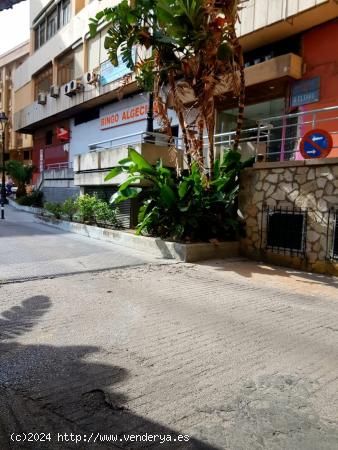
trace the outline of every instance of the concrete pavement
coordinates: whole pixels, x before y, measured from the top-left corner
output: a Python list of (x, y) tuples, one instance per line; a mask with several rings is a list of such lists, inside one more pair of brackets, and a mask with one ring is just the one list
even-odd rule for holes
[(87, 238), (55, 229), (36, 222), (32, 214), (22, 212), (6, 206), (5, 221), (0, 220), (0, 281), (40, 277), (99, 270), (117, 267), (122, 267), (161, 261), (146, 253), (128, 250), (121, 246)]
[[(143, 260), (141, 265), (96, 272), (57, 276), (50, 279), (28, 280), (0, 285), (0, 449), (130, 448), (252, 450), (336, 450), (338, 446), (338, 305), (337, 280), (240, 260), (206, 262), (202, 264), (160, 264)], [(39, 442), (25, 443), (11, 442), (11, 432), (20, 437), (29, 430), (38, 434)], [(131, 435), (149, 439), (149, 434), (168, 437), (167, 442), (130, 442)], [(83, 440), (77, 443), (57, 440), (72, 431)], [(52, 229), (60, 245), (69, 239), (76, 248), (87, 243), (73, 244), (73, 236), (60, 236)], [(120, 437), (117, 442), (103, 442), (103, 437), (116, 434)], [(50, 236), (42, 235), (38, 257)], [(51, 433), (51, 442), (40, 442), (43, 434)], [(95, 444), (87, 441), (92, 434), (99, 439)], [(189, 441), (179, 442), (178, 434), (189, 437)]]

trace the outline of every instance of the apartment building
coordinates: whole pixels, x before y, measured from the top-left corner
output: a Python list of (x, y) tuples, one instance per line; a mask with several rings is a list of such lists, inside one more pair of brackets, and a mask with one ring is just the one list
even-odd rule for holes
[(9, 119), (9, 123), (5, 126), (5, 162), (11, 159), (19, 160), (29, 165), (31, 161), (32, 141), (32, 136), (29, 134), (18, 133), (14, 131), (13, 124), (13, 119), (17, 104), (16, 106), (13, 85), (13, 74), (28, 57), (29, 55), (29, 42), (25, 42), (0, 56), (0, 111), (3, 111)]
[[(129, 136), (129, 142), (137, 143), (142, 141), (142, 133), (146, 131), (146, 121), (148, 105), (148, 96), (139, 91), (133, 76), (122, 62), (116, 68), (111, 64), (104, 48), (105, 28), (100, 29), (95, 38), (90, 38), (88, 31), (89, 18), (94, 17), (98, 11), (112, 4), (111, 0), (67, 0), (55, 1), (35, 0), (30, 2), (31, 22), (31, 54), (26, 63), (15, 72), (15, 94), (21, 110), (15, 116), (15, 129), (33, 135), (33, 163), (38, 169), (34, 181), (40, 185), (42, 172), (44, 189), (47, 198), (54, 199), (77, 192), (76, 185), (86, 186), (87, 191), (103, 184), (104, 175), (101, 170), (104, 158), (100, 164), (91, 161), (95, 149), (105, 148), (109, 145), (126, 144), (126, 136)], [(80, 165), (87, 173), (73, 182), (72, 177), (72, 167), (74, 160), (77, 168), (80, 163), (79, 158), (74, 155), (84, 155)]]
[[(250, 255), (259, 256), (282, 251), (295, 265), (314, 264), (318, 261), (325, 261), (338, 254), (338, 248), (336, 227), (338, 198), (337, 174), (338, 140), (337, 128), (338, 94), (337, 50), (338, 46), (338, 0), (249, 0), (241, 12), (238, 31), (245, 54), (246, 104), (241, 150), (246, 154), (256, 154), (257, 162), (244, 187), (243, 215), (247, 221), (247, 238), (243, 242), (243, 251)], [(106, 30), (102, 28), (93, 40), (88, 33), (88, 21), (97, 11), (113, 4), (112, 0), (61, 0), (57, 1), (35, 0), (31, 2), (31, 55), (16, 71), (14, 78), (15, 97), (18, 106), (14, 121), (14, 130), (34, 135), (33, 161), (43, 173), (74, 164), (75, 186), (80, 186), (83, 192), (112, 189), (104, 185), (104, 176), (126, 152), (126, 145), (132, 143), (143, 150), (142, 133), (146, 130), (147, 96), (138, 90), (134, 78), (122, 63), (116, 68), (110, 64), (103, 44)], [(220, 86), (220, 96), (217, 102), (216, 148), (219, 154), (231, 144), (236, 121), (236, 102), (225, 86)], [(314, 129), (324, 130), (330, 141), (330, 151), (322, 152), (310, 146), (313, 157), (307, 153), (303, 138)], [(271, 236), (278, 229), (289, 229), (291, 221), (297, 230), (297, 240), (290, 243), (282, 242), (285, 237)], [(270, 208), (291, 208), (295, 213), (276, 213)], [(146, 154), (150, 159), (166, 152), (163, 148)], [(180, 131), (173, 113), (173, 125), (178, 136)], [(58, 179), (54, 172), (51, 178)]]
[[(245, 116), (245, 130), (242, 136), (242, 149), (253, 148), (258, 158), (253, 168), (244, 173), (241, 181), (240, 206), (246, 225), (246, 238), (241, 241), (242, 252), (249, 256), (293, 267), (324, 273), (338, 274), (338, 73), (337, 69), (338, 59), (338, 1), (249, 1), (247, 8), (243, 10), (240, 28), (243, 45), (246, 51), (247, 101)], [(229, 129), (229, 114), (231, 119), (233, 112), (225, 106), (224, 119), (219, 121), (220, 141), (231, 140), (231, 124)]]
[[(124, 144), (126, 136), (145, 131), (144, 122), (146, 118), (147, 102), (146, 96), (132, 95), (138, 93), (136, 83), (123, 64), (116, 68), (110, 64), (103, 44), (105, 33), (104, 27), (93, 40), (88, 35), (88, 21), (99, 10), (113, 3), (109, 0), (63, 0), (59, 1), (35, 0), (31, 2), (31, 56), (16, 72), (14, 82), (15, 95), (19, 111), (15, 116), (15, 130), (34, 135), (33, 161), (36, 166), (46, 168), (56, 164), (72, 163), (76, 154), (83, 154), (95, 148), (95, 144), (107, 143)], [(244, 125), (246, 129), (255, 128), (259, 119), (336, 104), (335, 76), (325, 68), (332, 63), (336, 33), (337, 2), (333, 0), (249, 0), (242, 12), (238, 29), (245, 52), (247, 93), (246, 98), (247, 105)], [(223, 90), (222, 100), (218, 103), (217, 134), (222, 134), (220, 148), (223, 143), (224, 135), (233, 131), (236, 118), (236, 108), (231, 93), (227, 96)], [(274, 158), (279, 158), (279, 143), (265, 150)], [(284, 145), (282, 152), (288, 158), (293, 146), (290, 138), (290, 145)], [(320, 42), (323, 38), (331, 46), (323, 54)], [(313, 92), (309, 102), (301, 96), (310, 88)], [(122, 117), (124, 112), (129, 119), (113, 121), (114, 117)], [(131, 111), (135, 108), (139, 111), (134, 117)]]

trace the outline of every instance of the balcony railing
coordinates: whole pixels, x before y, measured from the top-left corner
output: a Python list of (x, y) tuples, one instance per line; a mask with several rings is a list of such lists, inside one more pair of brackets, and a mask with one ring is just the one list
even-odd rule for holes
[[(248, 156), (255, 156), (257, 160), (270, 161), (281, 161), (304, 160), (300, 150), (300, 145), (305, 134), (311, 130), (322, 129), (328, 132), (332, 138), (333, 144), (331, 156), (338, 155), (338, 106), (333, 107), (322, 108), (291, 114), (266, 118), (258, 120), (257, 127), (243, 130), (240, 141), (240, 148), (241, 152)], [(215, 135), (216, 154), (220, 154), (233, 145), (235, 132), (229, 132)]]
[(128, 154), (128, 147), (132, 146), (152, 164), (155, 164), (161, 158), (165, 166), (175, 167), (177, 158), (177, 164), (183, 166), (183, 152), (179, 151), (176, 158), (173, 152), (169, 148), (181, 149), (182, 143), (180, 138), (174, 137), (171, 141), (166, 134), (151, 132), (139, 132), (103, 141), (94, 143), (89, 146), (89, 151), (82, 154), (78, 154), (74, 156), (74, 170), (75, 174), (84, 172), (107, 171), (117, 166), (120, 160), (127, 158)]
[(89, 151), (98, 151), (119, 148), (122, 146), (136, 146), (143, 143), (150, 143), (155, 144), (161, 146), (173, 146), (177, 149), (182, 149), (182, 142), (181, 138), (173, 137), (171, 143), (166, 134), (155, 132), (137, 132), (108, 140), (97, 142), (89, 145)]
[(45, 168), (47, 170), (54, 170), (69, 169), (73, 168), (73, 162), (69, 161), (67, 162), (55, 163), (51, 164), (47, 164)]
[[(300, 146), (302, 139), (307, 132), (319, 128), (328, 132), (332, 136), (333, 146), (331, 156), (338, 156), (338, 106), (323, 108), (291, 114), (272, 117), (258, 120), (257, 127), (242, 130), (239, 147), (244, 158), (254, 156), (256, 160), (269, 162), (301, 160), (305, 159), (300, 152)], [(128, 146), (132, 146), (141, 151), (141, 145), (150, 143), (162, 148), (173, 146), (179, 150), (183, 149), (182, 138), (174, 137), (171, 143), (165, 134), (153, 132), (139, 132), (94, 143), (89, 146), (89, 154), (95, 152), (102, 153), (102, 161), (105, 157), (102, 152), (109, 151), (111, 156), (116, 153), (113, 159), (117, 158), (120, 151), (125, 152)], [(236, 133), (232, 132), (215, 134), (215, 149), (216, 157), (221, 156), (224, 151), (232, 147)], [(205, 155), (207, 155), (207, 136), (204, 136)], [(85, 155), (76, 155), (76, 157), (84, 159)], [(181, 152), (181, 159), (184, 153)]]

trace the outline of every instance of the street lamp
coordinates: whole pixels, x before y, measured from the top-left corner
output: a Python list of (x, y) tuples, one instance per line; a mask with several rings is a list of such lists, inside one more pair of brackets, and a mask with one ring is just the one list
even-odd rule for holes
[(8, 119), (5, 113), (6, 112), (0, 112), (0, 119), (2, 138), (2, 175), (1, 196), (1, 219), (4, 219), (4, 205), (6, 202), (6, 197), (5, 176), (5, 127), (8, 122)]

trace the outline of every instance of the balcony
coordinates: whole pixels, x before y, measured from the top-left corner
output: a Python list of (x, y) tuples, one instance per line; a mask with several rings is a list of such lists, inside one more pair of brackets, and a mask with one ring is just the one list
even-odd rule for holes
[[(175, 158), (175, 150), (171, 150), (171, 146), (166, 135), (158, 133), (147, 133), (141, 132), (90, 145), (87, 153), (75, 155), (73, 163), (74, 171), (74, 184), (82, 186), (97, 186), (107, 184), (112, 184), (112, 181), (105, 182), (104, 179), (112, 168), (118, 166), (118, 162), (128, 156), (128, 147), (131, 146), (137, 150), (149, 163), (154, 164), (161, 158), (165, 167), (176, 167)], [(181, 146), (181, 142), (179, 138), (174, 138), (174, 148), (178, 149), (178, 163), (181, 168), (183, 165), (183, 152), (180, 150)], [(118, 184), (126, 179), (126, 174), (121, 174), (114, 179), (114, 184)]]
[(240, 13), (240, 21), (237, 26), (242, 45), (246, 52), (253, 49), (297, 34), (328, 21), (336, 19), (337, 15), (337, 0), (251, 0), (244, 4), (244, 8)]
[[(256, 128), (247, 129), (243, 130), (240, 142), (240, 150), (244, 159), (253, 156), (257, 159), (256, 167), (261, 167), (277, 165), (282, 166), (313, 164), (318, 163), (320, 159), (314, 156), (304, 160), (301, 150), (301, 142), (306, 133), (316, 129), (320, 129), (327, 132), (331, 135), (333, 144), (332, 149), (328, 156), (324, 160), (334, 162), (338, 157), (338, 106), (316, 109), (293, 114), (266, 118), (259, 120)], [(220, 156), (224, 151), (232, 146), (235, 133), (230, 132), (215, 135), (216, 154)]]
[(60, 95), (56, 98), (52, 98), (48, 93), (46, 105), (41, 105), (36, 101), (14, 114), (14, 130), (23, 133), (31, 133), (38, 128), (62, 119), (72, 117), (76, 114), (84, 110), (112, 100), (117, 97), (122, 87), (124, 95), (136, 91), (136, 84), (132, 75), (130, 77), (130, 83), (126, 85), (124, 80), (120, 79), (105, 85), (92, 86), (87, 84), (83, 85), (74, 95), (70, 97), (64, 94), (64, 85), (60, 87)]

